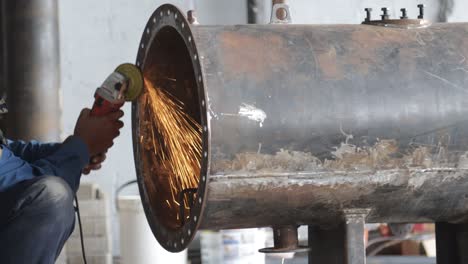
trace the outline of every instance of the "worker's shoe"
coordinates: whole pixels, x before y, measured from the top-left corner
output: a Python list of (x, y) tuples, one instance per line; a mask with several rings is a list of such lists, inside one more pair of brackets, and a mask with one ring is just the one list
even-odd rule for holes
[(43, 263), (52, 264), (58, 256), (65, 242), (68, 238), (73, 230), (75, 220), (73, 202), (74, 194), (67, 183), (61, 178), (50, 176), (43, 176), (28, 180), (20, 183), (3, 193), (0, 193), (0, 263)]

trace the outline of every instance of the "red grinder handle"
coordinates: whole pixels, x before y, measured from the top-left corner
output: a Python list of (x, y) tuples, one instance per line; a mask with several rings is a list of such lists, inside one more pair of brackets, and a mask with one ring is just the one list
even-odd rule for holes
[(114, 104), (106, 100), (98, 94), (96, 92), (95, 96), (95, 100), (91, 111), (91, 116), (101, 116), (114, 112), (118, 111), (123, 105), (125, 103)]

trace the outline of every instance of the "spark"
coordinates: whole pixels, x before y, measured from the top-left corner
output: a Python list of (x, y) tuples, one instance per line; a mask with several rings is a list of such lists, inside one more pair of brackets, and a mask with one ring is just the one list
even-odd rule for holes
[[(198, 188), (202, 151), (202, 128), (200, 124), (184, 111), (184, 104), (168, 92), (158, 87), (155, 87), (150, 81), (145, 79), (145, 91), (147, 94), (146, 106), (150, 113), (151, 146), (153, 150), (151, 153), (155, 155), (163, 168), (170, 172), (168, 176), (169, 180), (169, 186), (172, 200), (166, 200), (170, 208), (179, 208), (180, 204), (177, 200), (181, 191), (185, 189)], [(189, 202), (188, 197), (184, 197), (184, 204), (188, 206)], [(179, 219), (179, 214), (177, 213), (177, 219)]]

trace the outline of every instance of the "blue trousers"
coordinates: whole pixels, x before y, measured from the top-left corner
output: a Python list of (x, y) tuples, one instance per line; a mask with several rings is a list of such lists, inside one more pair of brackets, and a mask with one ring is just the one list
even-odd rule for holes
[(64, 244), (73, 230), (75, 220), (73, 202), (74, 194), (67, 183), (59, 177), (43, 176), (30, 180), (24, 181), (7, 190), (6, 192), (0, 193), (0, 263), (5, 264), (19, 264), (28, 263), (53, 264), (60, 253)]

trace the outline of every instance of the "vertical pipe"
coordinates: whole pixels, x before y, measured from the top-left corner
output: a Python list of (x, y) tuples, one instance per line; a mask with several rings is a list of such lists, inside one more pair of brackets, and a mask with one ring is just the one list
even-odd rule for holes
[(257, 24), (258, 22), (258, 0), (247, 0), (247, 12), (248, 24)]
[(438, 22), (448, 22), (448, 20), (449, 16), (453, 13), (455, 6), (455, 1), (453, 0), (439, 0), (439, 7)]
[(364, 237), (365, 216), (360, 214), (352, 214), (346, 216), (346, 240), (347, 264), (365, 264), (366, 262), (365, 244)]
[[(0, 0), (0, 98), (5, 99), (6, 97), (6, 69), (5, 64), (6, 66), (6, 61), (5, 56), (6, 58), (5, 43), (5, 27), (4, 29), (5, 24), (4, 21), (5, 17), (3, 13), (3, 4), (2, 2), (6, 0)], [(0, 131), (1, 135), (0, 136), (3, 137), (3, 134), (5, 130), (5, 114), (0, 114)]]
[(59, 57), (58, 4), (57, 0), (3, 0), (2, 5), (4, 28), (5, 62), (5, 85), (8, 95), (9, 114), (7, 115), (6, 130), (9, 138), (20, 139), (58, 140), (60, 133), (60, 122), (61, 110), (59, 102)]
[[(1, 3), (5, 0), (0, 0), (0, 97), (4, 96), (5, 90), (5, 67), (4, 67), (6, 62), (5, 59), (5, 54), (6, 54), (4, 49), (5, 47), (4, 43), (5, 39), (4, 34), (5, 33), (4, 26), (4, 22), (3, 7), (3, 3)], [(0, 129), (2, 128), (1, 126)]]

